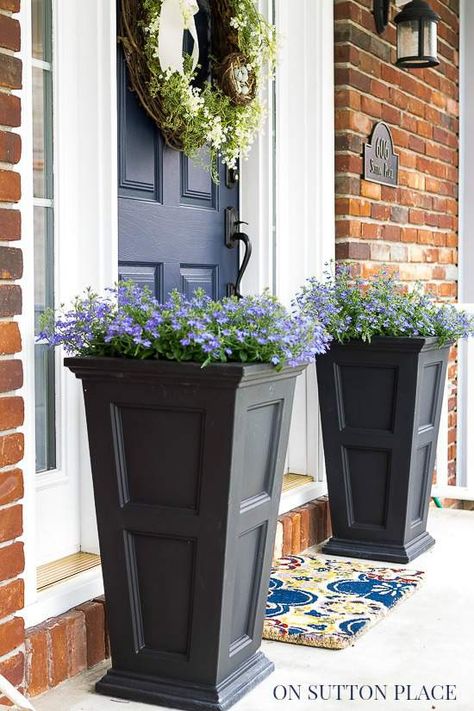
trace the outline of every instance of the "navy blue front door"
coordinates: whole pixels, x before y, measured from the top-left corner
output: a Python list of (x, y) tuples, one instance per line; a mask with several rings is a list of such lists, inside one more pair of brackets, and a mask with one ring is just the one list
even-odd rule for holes
[(235, 283), (238, 271), (239, 250), (225, 247), (225, 208), (238, 206), (238, 184), (227, 188), (224, 166), (220, 165), (220, 185), (214, 185), (208, 172), (191, 161), (185, 155), (166, 146), (159, 131), (139, 104), (129, 85), (125, 60), (120, 49), (118, 57), (118, 83), (119, 231), (119, 274), (121, 279), (131, 279), (137, 283), (148, 286), (161, 302), (174, 287), (186, 294), (192, 294), (196, 288), (203, 288), (213, 299), (225, 296), (228, 283)]

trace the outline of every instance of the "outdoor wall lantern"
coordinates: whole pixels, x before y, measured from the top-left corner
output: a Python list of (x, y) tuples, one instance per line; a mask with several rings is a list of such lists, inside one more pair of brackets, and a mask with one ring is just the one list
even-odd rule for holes
[[(408, 68), (421, 68), (437, 66), (439, 62), (437, 55), (437, 28), (440, 18), (425, 0), (412, 0), (402, 8), (400, 13), (395, 16), (394, 21), (397, 27), (397, 66)], [(380, 35), (385, 29), (389, 20), (389, 14), (390, 0), (374, 0), (374, 14), (377, 31)]]

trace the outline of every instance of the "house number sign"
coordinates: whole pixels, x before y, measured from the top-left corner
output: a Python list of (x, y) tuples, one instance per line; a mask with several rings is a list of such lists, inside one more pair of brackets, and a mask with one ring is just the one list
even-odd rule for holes
[(371, 137), (370, 142), (364, 145), (364, 172), (363, 176), (366, 180), (391, 186), (396, 186), (398, 183), (398, 170), (399, 156), (394, 152), (392, 135), (387, 125), (383, 122), (378, 122), (374, 128)]

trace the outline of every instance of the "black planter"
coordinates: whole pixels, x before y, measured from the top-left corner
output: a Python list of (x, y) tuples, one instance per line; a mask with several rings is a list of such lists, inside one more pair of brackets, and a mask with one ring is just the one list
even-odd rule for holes
[(226, 709), (273, 671), (273, 664), (259, 652), (295, 382), (301, 369), (287, 369), (278, 374), (270, 365), (215, 364), (203, 369), (196, 364), (92, 358), (67, 358), (65, 363), (83, 382), (113, 667), (95, 687), (99, 693), (183, 709)]
[(426, 530), (432, 478), (449, 350), (449, 345), (440, 349), (434, 338), (377, 338), (370, 345), (356, 340), (344, 345), (334, 344), (326, 355), (316, 358), (319, 394), (333, 536), (323, 549), (325, 553), (403, 563), (407, 563), (431, 547), (435, 542)]

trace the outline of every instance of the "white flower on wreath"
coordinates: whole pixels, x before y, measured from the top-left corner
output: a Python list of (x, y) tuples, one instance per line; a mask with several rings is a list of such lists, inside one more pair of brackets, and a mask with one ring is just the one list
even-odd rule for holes
[(199, 10), (197, 0), (179, 0), (183, 18), (184, 25), (186, 29), (189, 29), (191, 22), (195, 15)]

